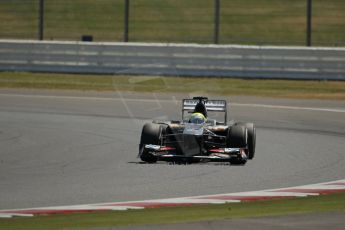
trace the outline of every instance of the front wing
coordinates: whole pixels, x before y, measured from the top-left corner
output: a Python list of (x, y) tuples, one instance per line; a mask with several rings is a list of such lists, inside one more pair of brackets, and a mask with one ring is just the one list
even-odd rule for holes
[(215, 148), (207, 150), (208, 151), (204, 153), (199, 155), (184, 155), (178, 154), (173, 147), (156, 145), (149, 144), (144, 146), (143, 152), (147, 154), (151, 154), (157, 158), (157, 160), (164, 161), (175, 161), (184, 160), (194, 162), (192, 161), (222, 162), (232, 162), (235, 160), (239, 160), (242, 162), (246, 162), (248, 158), (246, 152), (247, 149), (243, 148)]

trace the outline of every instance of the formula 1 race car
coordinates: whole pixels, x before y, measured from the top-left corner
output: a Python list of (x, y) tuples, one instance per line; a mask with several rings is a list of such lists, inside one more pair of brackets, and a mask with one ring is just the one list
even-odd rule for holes
[[(176, 163), (217, 162), (230, 162), (230, 164), (244, 165), (248, 159), (253, 159), (255, 151), (256, 137), (256, 130), (253, 123), (233, 123), (227, 126), (227, 104), (225, 100), (209, 100), (205, 97), (193, 97), (193, 99), (182, 99), (182, 121), (154, 121), (151, 123), (147, 123), (143, 126), (141, 136), (139, 147), (139, 156), (142, 161), (149, 163), (155, 163), (158, 161), (164, 161)], [(217, 114), (218, 118), (223, 116), (222, 121), (211, 118), (211, 114)]]

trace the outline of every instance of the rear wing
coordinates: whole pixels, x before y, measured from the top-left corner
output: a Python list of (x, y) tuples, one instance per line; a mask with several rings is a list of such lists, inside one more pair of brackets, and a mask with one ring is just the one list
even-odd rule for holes
[[(227, 118), (227, 102), (224, 100), (207, 100), (207, 99), (202, 101), (204, 104), (206, 108), (207, 112), (224, 112), (224, 121), (221, 123), (226, 124)], [(195, 107), (200, 100), (198, 99), (183, 99), (182, 104), (182, 119), (185, 120), (185, 112), (190, 113), (191, 113), (194, 111)]]

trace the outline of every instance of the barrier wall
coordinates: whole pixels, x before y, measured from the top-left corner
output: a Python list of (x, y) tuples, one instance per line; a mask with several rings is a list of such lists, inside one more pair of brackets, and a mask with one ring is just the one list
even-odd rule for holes
[(169, 44), (129, 43), (104, 43), (82, 42), (65, 42), (0, 40), (0, 71), (24, 71), (70, 73), (103, 74), (164, 75), (183, 76), (237, 77), (246, 78), (306, 79), (325, 80), (345, 80), (345, 48), (321, 48), (250, 46), (222, 45)]

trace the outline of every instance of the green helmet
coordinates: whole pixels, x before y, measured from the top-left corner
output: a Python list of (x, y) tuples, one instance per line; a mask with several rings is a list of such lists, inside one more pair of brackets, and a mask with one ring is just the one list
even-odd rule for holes
[(189, 122), (191, 123), (198, 124), (202, 124), (206, 122), (207, 120), (203, 114), (201, 113), (193, 113), (190, 118)]

